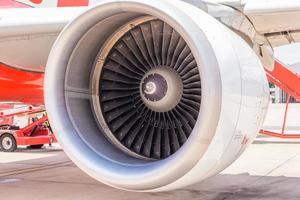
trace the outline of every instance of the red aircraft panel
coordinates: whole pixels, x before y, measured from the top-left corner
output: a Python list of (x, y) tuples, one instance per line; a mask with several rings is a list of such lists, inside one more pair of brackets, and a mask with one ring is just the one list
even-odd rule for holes
[(43, 96), (43, 85), (44, 73), (37, 73), (19, 70), (12, 68), (0, 63), (0, 97), (1, 101), (20, 102), (31, 104), (36, 104), (40, 105), (44, 103)]

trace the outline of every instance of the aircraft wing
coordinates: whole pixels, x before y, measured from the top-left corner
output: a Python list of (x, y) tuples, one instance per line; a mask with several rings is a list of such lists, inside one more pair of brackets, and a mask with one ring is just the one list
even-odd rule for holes
[(81, 13), (85, 8), (81, 8), (64, 8), (56, 9), (58, 8), (20, 9), (4, 9), (0, 10), (0, 62), (10, 66), (32, 71), (43, 71), (51, 48), (58, 35), (67, 23), (69, 22)]
[(279, 46), (293, 42), (300, 42), (300, 1), (298, 0), (249, 0), (244, 3), (242, 11), (248, 17), (255, 27), (257, 32), (261, 34), (266, 36), (272, 45), (273, 46)]

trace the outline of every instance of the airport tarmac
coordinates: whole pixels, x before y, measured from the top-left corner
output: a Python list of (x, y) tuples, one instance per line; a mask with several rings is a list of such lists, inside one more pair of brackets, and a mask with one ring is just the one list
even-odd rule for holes
[[(112, 200), (130, 200), (134, 199), (145, 200), (180, 200), (184, 199), (219, 200), (256, 199), (279, 200), (283, 199), (287, 200), (300, 199), (300, 140), (292, 139), (276, 139), (259, 135), (255, 141), (240, 158), (222, 173), (203, 182), (186, 188), (175, 191), (160, 193), (136, 193), (121, 191), (104, 185), (96, 181), (89, 177), (74, 165), (57, 145), (40, 150), (30, 150), (23, 148), (14, 153), (0, 153), (0, 200), (55, 200), (59, 199), (66, 200), (87, 200), (91, 199)], [(265, 124), (265, 128), (270, 128), (276, 130), (280, 129), (279, 124), (283, 105), (272, 105)], [(288, 132), (295, 133), (300, 129), (300, 105), (293, 105), (289, 115)]]

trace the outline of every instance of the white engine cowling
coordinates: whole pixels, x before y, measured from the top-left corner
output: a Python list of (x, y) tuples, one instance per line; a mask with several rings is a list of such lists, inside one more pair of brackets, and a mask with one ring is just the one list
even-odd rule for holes
[(117, 188), (134, 191), (162, 191), (180, 188), (203, 180), (220, 172), (237, 159), (249, 144), (253, 141), (263, 122), (267, 108), (269, 92), (264, 70), (258, 58), (251, 48), (240, 37), (203, 11), (193, 5), (177, 0), (168, 1), (154, 0), (104, 0), (99, 4), (85, 12), (68, 25), (59, 36), (50, 54), (45, 75), (45, 100), (50, 122), (62, 147), (70, 158), (85, 172), (99, 181)]

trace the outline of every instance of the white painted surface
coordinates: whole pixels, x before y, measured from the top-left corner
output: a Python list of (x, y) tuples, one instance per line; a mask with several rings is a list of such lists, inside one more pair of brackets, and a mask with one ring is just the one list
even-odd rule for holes
[(33, 71), (44, 71), (45, 66), (48, 58), (49, 52), (57, 36), (67, 23), (73, 19), (82, 12), (85, 8), (42, 8), (37, 9), (0, 9), (0, 61), (10, 66)]
[(298, 0), (244, 0), (244, 12), (247, 14), (260, 14), (275, 13), (284, 12), (299, 11), (300, 13), (300, 1)]

